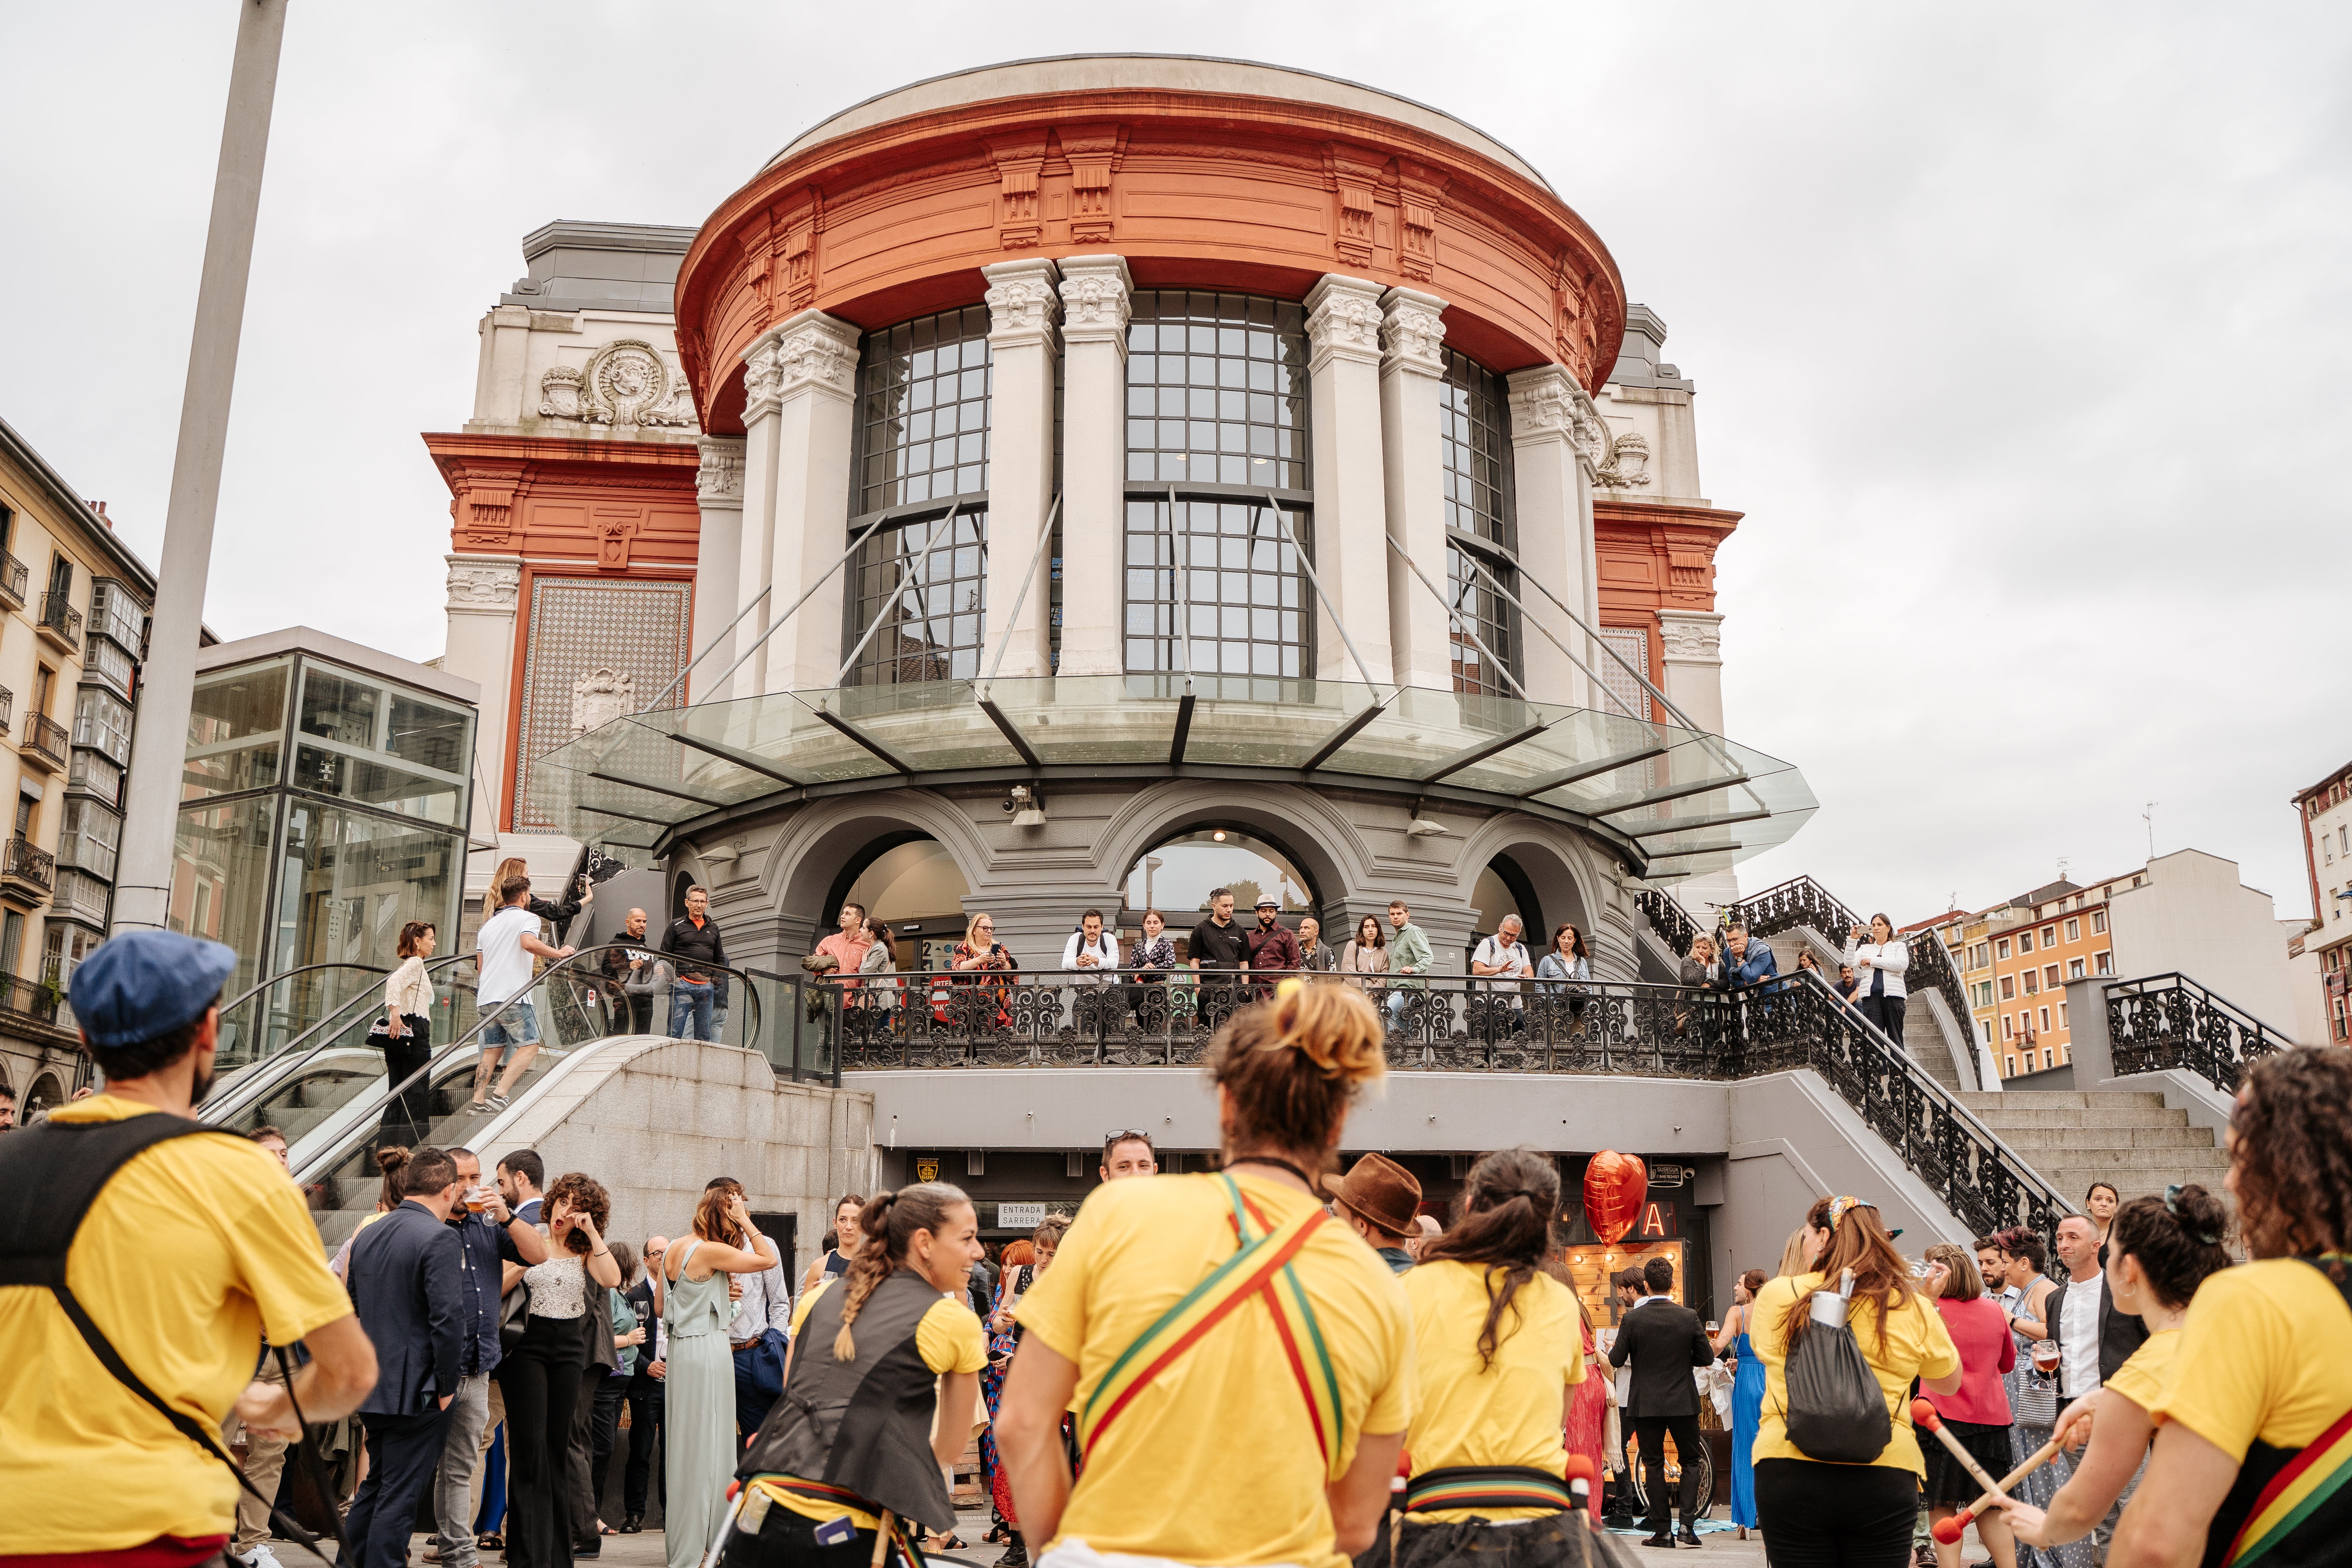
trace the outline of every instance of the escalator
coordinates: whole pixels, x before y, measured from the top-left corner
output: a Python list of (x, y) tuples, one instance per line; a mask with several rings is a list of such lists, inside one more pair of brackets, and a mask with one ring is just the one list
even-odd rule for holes
[[(427, 1065), (400, 1085), (387, 1084), (381, 1053), (364, 1044), (365, 1028), (381, 1009), (338, 1026), (333, 1042), (319, 1041), (301, 1068), (281, 1076), (276, 1094), (253, 1098), (257, 1125), (270, 1121), (289, 1133), (289, 1168), (304, 1189), (327, 1247), (336, 1247), (376, 1205), (381, 1187), (374, 1152), (384, 1143), (488, 1150), (511, 1144), (514, 1130), (541, 1121), (546, 1095), (594, 1081), (649, 1037), (667, 1037), (667, 998), (657, 994), (641, 1026), (620, 985), (597, 971), (604, 952), (627, 950), (598, 946), (548, 967), (521, 999), (532, 1003), (541, 1046), (512, 1087), (506, 1108), (472, 1108), (480, 1034), (491, 1020), (514, 1015), (514, 1001), (474, 1016), (468, 984), (461, 1021), (446, 1035), (436, 1022), (437, 1045)], [(740, 971), (703, 966), (725, 976), (728, 1010), (717, 1031), (719, 1045), (762, 1050), (761, 986)], [(290, 1106), (305, 1116), (299, 1133), (278, 1117)]]

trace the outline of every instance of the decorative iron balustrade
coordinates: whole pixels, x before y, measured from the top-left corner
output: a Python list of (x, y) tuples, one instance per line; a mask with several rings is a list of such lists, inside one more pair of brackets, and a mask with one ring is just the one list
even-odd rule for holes
[(53, 592), (42, 595), (37, 625), (41, 629), (49, 633), (75, 650), (80, 649), (83, 621), (82, 614), (71, 606), (67, 594)]
[[(1744, 923), (1752, 934), (1768, 937), (1807, 925), (1840, 947), (1854, 927), (1869, 928), (1867, 923), (1810, 877), (1801, 877), (1738, 900), (1726, 910), (1727, 923)], [(1932, 987), (1943, 996), (1960, 1029), (1973, 1038), (1972, 1013), (1964, 986), (1946, 943), (1935, 929), (1914, 932), (1906, 942), (1908, 963), (1905, 979), (1906, 991), (1915, 994)]]
[[(1466, 976), (1351, 976), (1313, 973), (1309, 983), (1360, 985), (1388, 1019), (1386, 1055), (1391, 1070), (1604, 1075), (1731, 1080), (1807, 1067), (1818, 1071), (1975, 1235), (2021, 1224), (2047, 1238), (2073, 1206), (1894, 1042), (1810, 974), (1732, 992), (1612, 982), (1521, 981), (1516, 993)], [(820, 1054), (841, 1071), (1190, 1066), (1202, 1062), (1216, 1028), (1238, 1008), (1266, 996), (1282, 975), (1181, 971), (1154, 983), (1125, 972), (1106, 983), (1097, 970), (1018, 972), (913, 971), (811, 987), (829, 1048)]]
[(68, 764), (68, 733), (61, 723), (45, 714), (33, 714), (28, 717), (26, 733), (21, 743), (22, 749), (48, 763), (53, 771), (64, 769)]
[(53, 888), (55, 874), (55, 857), (49, 852), (42, 849), (21, 836), (7, 840), (4, 858), (0, 858), (0, 876), (37, 887), (45, 894)]
[(1698, 923), (1672, 894), (1662, 889), (1645, 887), (1636, 896), (1636, 905), (1649, 920), (1653, 927), (1677, 955), (1686, 955), (1692, 943), (1702, 931)]
[(25, 603), (28, 584), (28, 568), (25, 563), (5, 551), (0, 551), (0, 596), (5, 596), (11, 608), (21, 608)]
[(2177, 1068), (2197, 1073), (2226, 1093), (2235, 1094), (2246, 1064), (2291, 1047), (2294, 1043), (2184, 974), (2172, 973), (2107, 984), (2105, 990), (2111, 1058), (2117, 1075)]

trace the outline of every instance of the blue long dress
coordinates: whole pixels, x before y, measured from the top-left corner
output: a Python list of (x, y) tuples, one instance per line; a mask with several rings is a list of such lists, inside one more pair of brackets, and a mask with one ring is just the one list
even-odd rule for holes
[(1741, 1331), (1735, 1339), (1733, 1348), (1738, 1363), (1733, 1389), (1733, 1417), (1731, 1498), (1732, 1522), (1752, 1529), (1759, 1525), (1756, 1501), (1752, 1447), (1759, 1430), (1767, 1382), (1766, 1369), (1750, 1342), (1744, 1314)]

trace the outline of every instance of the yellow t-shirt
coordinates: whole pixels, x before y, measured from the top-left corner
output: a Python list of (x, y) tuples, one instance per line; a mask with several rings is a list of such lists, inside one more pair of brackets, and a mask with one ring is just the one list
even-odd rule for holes
[(2147, 1411), (2154, 1409), (2171, 1377), (2180, 1341), (2180, 1331), (2178, 1328), (2153, 1332), (2103, 1385)]
[[(1913, 1378), (1941, 1378), (1960, 1371), (1961, 1362), (1941, 1316), (1928, 1299), (1914, 1292), (1887, 1320), (1882, 1346), (1876, 1301), (1857, 1297), (1852, 1303), (1848, 1323), (1886, 1399), (1893, 1428), (1889, 1443), (1871, 1465), (1907, 1469), (1925, 1479), (1925, 1466), (1908, 1411)], [(1759, 1290), (1750, 1310), (1749, 1340), (1767, 1371), (1767, 1389), (1751, 1458), (1810, 1458), (1787, 1440), (1786, 1333), (1788, 1316), (1801, 1298), (1823, 1281), (1821, 1273), (1772, 1279)]]
[[(986, 1340), (979, 1320), (963, 1301), (944, 1296), (919, 1319), (916, 1334), (918, 1349), (926, 1365), (936, 1373), (978, 1373), (986, 1364)], [(753, 1483), (775, 1503), (820, 1523), (847, 1514), (856, 1529), (870, 1531), (879, 1528), (877, 1517), (864, 1510), (824, 1504), (799, 1497), (765, 1483), (763, 1477)], [(829, 1275), (823, 1283), (804, 1293), (791, 1316), (795, 1353), (831, 1354), (831, 1345), (807, 1346), (801, 1338), (803, 1326), (815, 1300), (841, 1277)]]
[(2336, 1286), (2317, 1269), (2296, 1258), (2262, 1260), (2221, 1270), (2201, 1283), (2180, 1332), (2170, 1379), (2149, 1413), (2159, 1422), (2178, 1420), (2241, 1463), (2253, 1439), (2290, 1450), (2305, 1447), (2352, 1405), (2352, 1312)]
[[(1564, 1476), (1564, 1390), (1585, 1376), (1580, 1315), (1570, 1290), (1541, 1272), (1518, 1289), (1497, 1322), (1498, 1342), (1492, 1364), (1482, 1369), (1477, 1344), (1490, 1303), (1485, 1268), (1458, 1262), (1442, 1261), (1420, 1266), (1401, 1278), (1413, 1317), (1415, 1365), (1412, 1418), (1406, 1445), (1415, 1474), (1463, 1465), (1526, 1467)], [(1412, 1516), (1419, 1521), (1548, 1517), (1552, 1509), (1429, 1510)]]
[[(1095, 1550), (1240, 1568), (1280, 1563), (1307, 1568), (1345, 1568), (1324, 1491), (1328, 1479), (1312, 1414), (1293, 1378), (1273, 1313), (1253, 1300), (1232, 1311), (1139, 1391), (1093, 1447), (1061, 1522), (1059, 1539), (1082, 1539)], [(1106, 1184), (1088, 1194), (1055, 1258), (1017, 1309), (1026, 1333), (1077, 1365), (1080, 1405), (1126, 1350), (1238, 1248), (1227, 1194), (1217, 1175), (1160, 1175)], [(1332, 1475), (1352, 1464), (1360, 1435), (1403, 1433), (1412, 1415), (1412, 1327), (1402, 1282), (1348, 1226), (1326, 1222), (1307, 1241), (1291, 1264), (1312, 1308), (1339, 1393), (1340, 1431)], [(1315, 1200), (1296, 1189), (1240, 1171), (1232, 1178), (1276, 1228), (1304, 1213)]]
[[(253, 1376), (262, 1339), (287, 1346), (354, 1310), (343, 1288), (326, 1269), (320, 1236), (299, 1192), (269, 1152), (239, 1138), (194, 1135), (149, 1148), (122, 1167), (94, 1201), (70, 1252), (66, 1282), (106, 1337), (149, 1387), (214, 1431)], [(226, 1467), (194, 1446), (103, 1368), (48, 1291), (18, 1287), (0, 1294), (0, 1478), (11, 1553), (116, 1552), (167, 1535), (194, 1540), (230, 1532), (239, 1488)], [(154, 1111), (132, 1100), (102, 1094), (53, 1110), (58, 1124), (112, 1121)]]

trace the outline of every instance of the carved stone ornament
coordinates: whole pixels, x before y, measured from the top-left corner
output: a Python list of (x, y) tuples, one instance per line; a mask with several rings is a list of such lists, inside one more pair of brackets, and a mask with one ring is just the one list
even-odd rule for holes
[(446, 585), (447, 608), (511, 613), (517, 608), (521, 571), (520, 563), (449, 556), (449, 574)]
[(1650, 456), (1648, 443), (1637, 431), (1617, 437), (1610, 443), (1605, 459), (1596, 469), (1593, 481), (1601, 487), (1617, 489), (1645, 487), (1652, 481), (1647, 468)]
[(1055, 326), (1060, 312), (1060, 301), (1051, 282), (1042, 268), (1027, 275), (1008, 277), (992, 281), (983, 297), (991, 313), (990, 335), (996, 340), (1042, 335)]
[(1353, 289), (1332, 288), (1326, 282), (1310, 294), (1310, 310), (1306, 321), (1312, 362), (1333, 356), (1376, 361), (1380, 356), (1382, 311), (1375, 297)]
[(1383, 369), (1400, 366), (1439, 376), (1444, 370), (1441, 350), (1445, 331), (1439, 308), (1417, 300), (1399, 297), (1391, 299), (1382, 325)]
[(636, 340), (618, 340), (594, 352), (583, 369), (557, 365), (542, 375), (540, 416), (625, 428), (653, 427), (693, 428), (695, 421), (690, 392), (684, 377), (653, 344)]
[(1123, 341), (1131, 315), (1130, 289), (1122, 270), (1112, 268), (1073, 270), (1066, 264), (1060, 289), (1066, 334), (1095, 338), (1116, 337)]
[(1596, 472), (1608, 455), (1611, 444), (1606, 427), (1582, 387), (1557, 365), (1512, 386), (1509, 396), (1514, 440), (1548, 436), (1565, 437), (1574, 447), (1585, 465)]
[(785, 396), (810, 386), (850, 395), (858, 355), (858, 336), (855, 328), (814, 310), (802, 312), (776, 328), (770, 340), (755, 346), (746, 359), (747, 419), (771, 410)]
[(602, 668), (581, 674), (572, 684), (571, 735), (573, 740), (612, 721), (636, 711), (634, 675)]
[(1703, 618), (1660, 615), (1662, 653), (1664, 658), (1679, 662), (1720, 663), (1720, 616)]
[(744, 459), (742, 440), (705, 437), (698, 443), (701, 459), (697, 477), (698, 500), (705, 505), (731, 503), (740, 506), (743, 496)]

